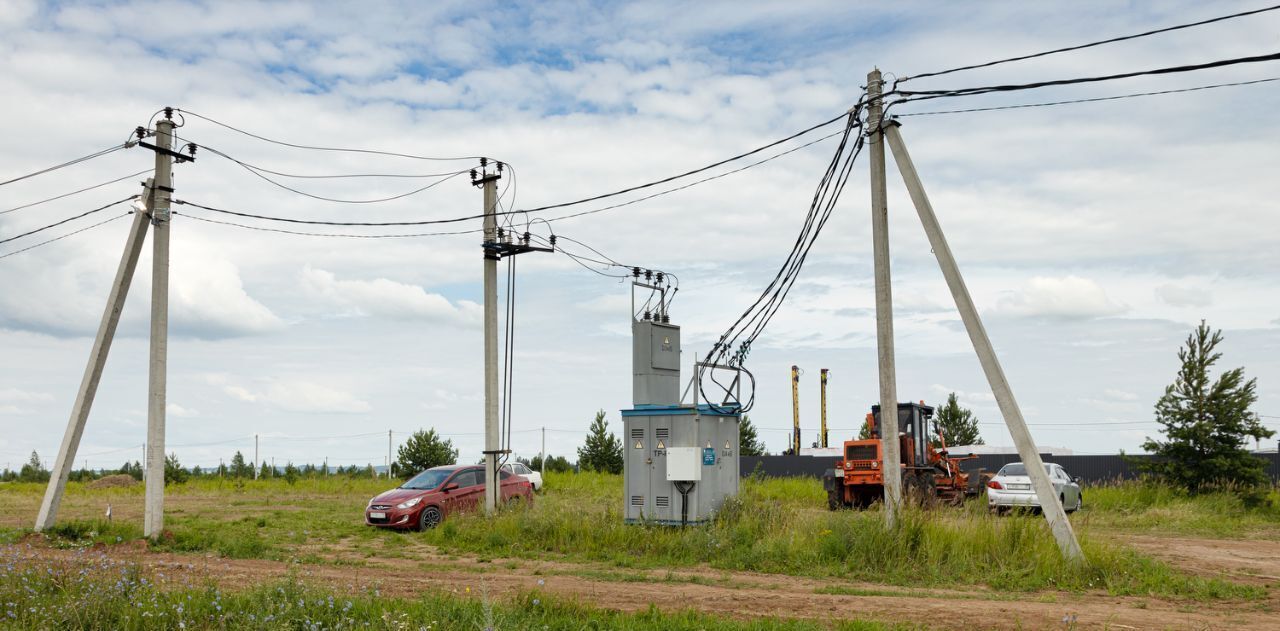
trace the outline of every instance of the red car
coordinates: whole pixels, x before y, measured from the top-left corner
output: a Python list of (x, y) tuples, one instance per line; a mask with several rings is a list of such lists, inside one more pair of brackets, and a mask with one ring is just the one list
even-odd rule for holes
[[(451, 513), (480, 509), (483, 505), (485, 492), (482, 466), (450, 465), (431, 468), (422, 472), (396, 488), (385, 492), (371, 499), (365, 511), (366, 525), (402, 529), (426, 529), (434, 527)], [(529, 481), (504, 471), (500, 471), (501, 502), (521, 501), (533, 502), (533, 491)]]

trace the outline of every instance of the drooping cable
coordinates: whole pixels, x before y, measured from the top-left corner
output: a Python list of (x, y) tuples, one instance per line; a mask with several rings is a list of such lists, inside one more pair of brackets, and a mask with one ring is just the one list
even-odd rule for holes
[(399, 194), (387, 197), (366, 199), (346, 199), (323, 196), (307, 192), (284, 184), (264, 174), (254, 167), (225, 153), (201, 144), (202, 148), (214, 154), (229, 160), (240, 166), (253, 175), (270, 183), (275, 186), (299, 195), (322, 201), (353, 204), (365, 204), (380, 203), (397, 200), (423, 192), (458, 176), (465, 174), (469, 170), (459, 170), (445, 174), (436, 181), (424, 186)]
[(133, 146), (133, 143), (126, 142), (93, 153), (30, 173), (0, 182), (0, 186), (6, 185), (37, 176), (104, 156), (119, 150)]
[(1280, 9), (1280, 4), (1189, 23), (1188, 23), (1077, 45), (1008, 58), (1001, 59), (943, 70), (923, 73), (901, 77), (894, 84), (927, 77), (932, 77), (1030, 59), (1068, 52), (1175, 31), (1272, 11)]
[(277, 145), (306, 150), (354, 153), (385, 156), (428, 161), (455, 161), (478, 160), (483, 156), (435, 157), (380, 150), (307, 145), (287, 142), (252, 133), (229, 124), (191, 111), (175, 107), (174, 111), (187, 114), (246, 136)]
[(129, 212), (86, 226), (65, 234), (28, 246), (24, 248), (0, 255), (0, 260), (12, 256), (43, 246), (56, 242), (61, 240), (104, 225), (129, 216), (134, 213)]
[(0, 239), (0, 244), (6, 243), (50, 229), (104, 210), (116, 205), (138, 199), (139, 195), (134, 195), (115, 201), (71, 217), (66, 218), (50, 224), (4, 239)]
[(185, 212), (179, 213), (174, 211), (174, 215), (192, 219), (203, 222), (257, 231), (312, 237), (344, 238), (355, 239), (385, 239), (448, 236), (481, 233), (483, 229), (417, 233), (389, 234), (361, 234), (327, 233), (296, 231), (243, 224), (239, 223), (217, 220)]
[(2, 215), (54, 201), (99, 188), (148, 173), (152, 171), (151, 169), (146, 169), (141, 171), (70, 192), (51, 197), (37, 201), (28, 203), (1, 211), (0, 215)]
[(1073, 104), (1100, 102), (1142, 97), (1200, 91), (1228, 87), (1244, 86), (1279, 81), (1280, 77), (1206, 85), (1187, 88), (1142, 92), (1110, 96), (1035, 103), (951, 110), (899, 113), (895, 115), (899, 117), (924, 116), (969, 113), (1044, 107)]

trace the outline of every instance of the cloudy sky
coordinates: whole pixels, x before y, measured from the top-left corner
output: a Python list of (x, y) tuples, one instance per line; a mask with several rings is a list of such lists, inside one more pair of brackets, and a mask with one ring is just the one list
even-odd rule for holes
[[(981, 5), (834, 2), (593, 4), (585, 2), (482, 3), (7, 2), (0, 3), (0, 180), (118, 144), (164, 105), (187, 109), (255, 133), (299, 144), (370, 148), (437, 157), (486, 155), (509, 162), (503, 207), (529, 208), (607, 192), (711, 163), (841, 114), (856, 101), (873, 66), (898, 77), (1246, 10), (1258, 3), (988, 3)], [(1280, 428), (1280, 232), (1279, 82), (1258, 85), (1059, 107), (902, 118), (904, 134), (1038, 443), (1089, 453), (1133, 452), (1154, 429), (1151, 406), (1177, 371), (1176, 348), (1201, 318), (1225, 331), (1223, 367), (1244, 366), (1258, 381), (1258, 411)], [(264, 459), (381, 465), (387, 436), (434, 426), (474, 461), (482, 447), (480, 248), (475, 235), (389, 239), (341, 239), (260, 232), (193, 220), (225, 218), (180, 205), (172, 230), (169, 442), (185, 464), (210, 465), (261, 438)], [(833, 138), (738, 174), (643, 202), (553, 224), (556, 230), (623, 262), (676, 272), (682, 281), (672, 320), (683, 326), (685, 369), (756, 296), (784, 260), (835, 144)], [(760, 381), (753, 418), (771, 450), (783, 449), (790, 421), (788, 367), (800, 365), (805, 443), (817, 433), (818, 369), (831, 368), (830, 416), (836, 440), (852, 433), (877, 395), (867, 165), (864, 155), (786, 305), (757, 344), (749, 364)], [(18, 466), (34, 448), (51, 459), (61, 438), (127, 230), (124, 218), (0, 261), (0, 465)], [(572, 456), (594, 411), (604, 408), (613, 422), (630, 402), (629, 287), (556, 253), (520, 256), (517, 297), (513, 448), (533, 456), (545, 426), (548, 452)], [(989, 444), (1010, 441), (891, 159), (889, 188), (900, 398), (939, 402), (952, 390), (979, 415)], [(1140, 40), (905, 84), (919, 90), (1104, 74), (1275, 52), (1280, 12)], [(475, 214), (482, 197), (462, 176), (393, 202), (333, 204), (283, 190), (207, 150), (174, 171), (178, 199), (248, 212), (335, 221), (413, 221)], [(144, 254), (78, 458), (98, 468), (140, 456), (145, 433), (149, 254)], [(475, 161), (443, 162), (304, 150), (266, 143), (188, 115), (181, 137), (265, 168), (292, 174), (439, 173), (471, 168)], [(902, 105), (898, 114), (1124, 94), (1280, 76), (1275, 62), (1159, 77)], [(138, 147), (0, 188), (0, 211), (146, 170), (154, 157)], [(2, 239), (139, 192), (138, 177), (0, 216)], [(278, 179), (304, 192), (342, 199), (389, 198), (437, 180), (404, 178)], [(121, 206), (0, 247), (2, 254), (127, 212)]]

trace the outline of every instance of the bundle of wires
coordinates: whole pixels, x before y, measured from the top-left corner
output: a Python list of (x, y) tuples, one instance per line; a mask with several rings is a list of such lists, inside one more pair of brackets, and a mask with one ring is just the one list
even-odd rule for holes
[[(865, 103), (861, 100), (848, 114), (846, 125), (838, 146), (816, 189), (807, 214), (791, 250), (778, 272), (756, 300), (718, 339), (704, 360), (708, 366), (700, 370), (696, 378), (701, 397), (718, 413), (747, 412), (753, 407), (755, 396), (755, 379), (744, 366), (754, 343), (780, 308), (794, 285), (809, 253), (830, 216), (851, 173), (853, 165), (864, 144), (860, 117)], [(745, 402), (734, 394), (735, 383), (722, 384), (716, 377), (717, 370), (735, 372), (735, 382), (745, 373), (750, 382), (750, 393)], [(705, 393), (703, 379), (705, 375), (726, 394), (719, 405)], [(740, 405), (734, 410), (722, 406), (736, 399)]]

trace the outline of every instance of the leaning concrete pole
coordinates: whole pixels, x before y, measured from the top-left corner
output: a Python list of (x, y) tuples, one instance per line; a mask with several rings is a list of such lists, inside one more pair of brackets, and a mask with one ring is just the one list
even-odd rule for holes
[(156, 159), (151, 211), (153, 252), (147, 440), (147, 453), (144, 516), (144, 537), (157, 538), (163, 530), (163, 511), (165, 476), (165, 428), (166, 418), (169, 256), (172, 180), (171, 174), (172, 160), (169, 154), (173, 144), (173, 121), (165, 119), (156, 123)]
[[(485, 509), (487, 514), (495, 514), (499, 497), (498, 490), (497, 453), (500, 448), (497, 313), (497, 255), (486, 250), (483, 271), (484, 335), (485, 467)], [(497, 174), (485, 176), (483, 181), (484, 211), (484, 238), (487, 243), (497, 243)]]
[(881, 449), (882, 455), (881, 468), (884, 484), (884, 513), (887, 526), (893, 527), (901, 502), (902, 479), (900, 472), (900, 456), (892, 300), (888, 229), (885, 154), (881, 123), (882, 104), (881, 97), (883, 82), (879, 69), (868, 74), (867, 82), (868, 98), (868, 122), (870, 153), (871, 203), (878, 356)]
[(1026, 467), (1044, 515), (1064, 556), (1073, 560), (1084, 560), (1083, 554), (1060, 500), (1049, 479), (1037, 449), (951, 251), (895, 123), (885, 126), (885, 133), (899, 169), (961, 316), (984, 372), (1022, 460)]
[[(73, 407), (68, 424), (34, 527), (35, 531), (42, 531), (54, 525), (58, 510), (73, 463), (98, 387), (112, 342), (145, 239), (149, 224), (149, 218), (146, 212), (135, 212), (133, 222), (127, 237), (125, 246), (88, 361)], [(143, 199), (149, 208), (153, 180), (148, 180), (145, 184)]]

